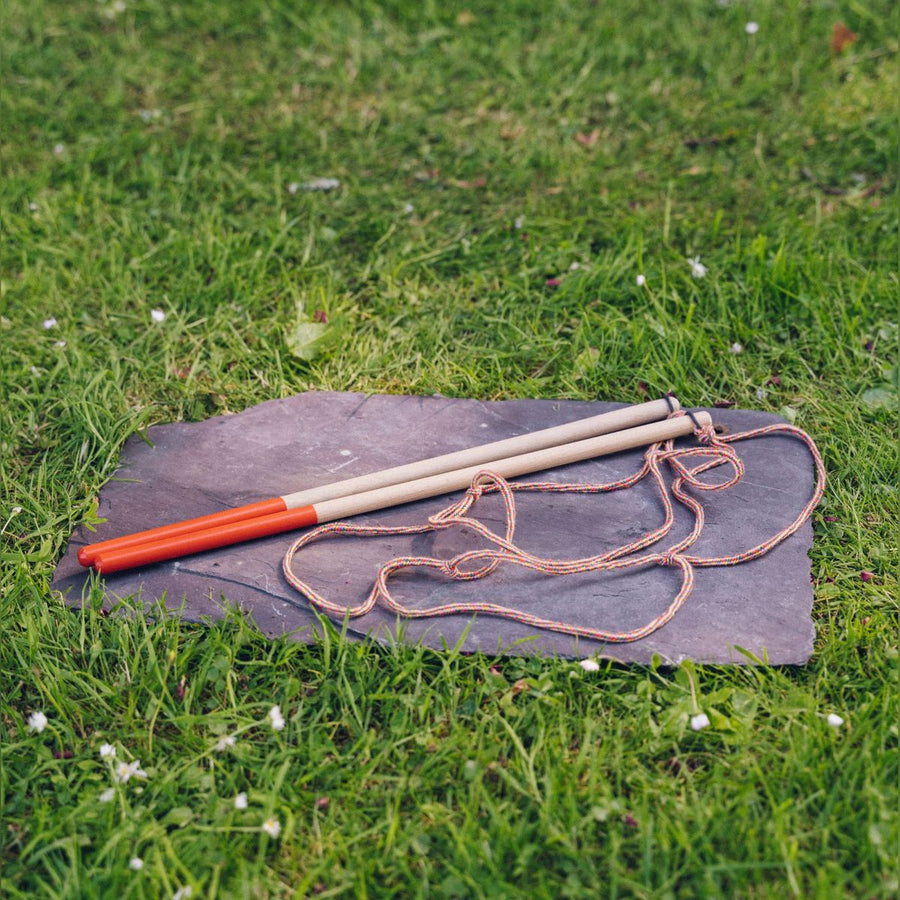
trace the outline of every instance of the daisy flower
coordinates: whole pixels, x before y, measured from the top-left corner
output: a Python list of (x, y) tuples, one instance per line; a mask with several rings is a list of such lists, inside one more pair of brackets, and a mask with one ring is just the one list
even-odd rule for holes
[(222, 738), (216, 743), (214, 748), (216, 752), (223, 752), (235, 746), (236, 742), (236, 737), (232, 735), (229, 735)]
[(272, 838), (278, 838), (281, 831), (281, 825), (277, 818), (269, 817), (261, 824), (261, 829)]
[(844, 719), (840, 716), (834, 713), (829, 713), (826, 719), (828, 725), (836, 729), (840, 727), (844, 724)]
[(592, 659), (582, 659), (579, 664), (582, 669), (587, 672), (595, 672), (599, 671), (600, 667), (596, 661)]
[(166, 315), (164, 311), (157, 309), (151, 309), (151, 319), (155, 322), (160, 323), (165, 321)]
[(694, 731), (699, 731), (705, 729), (711, 724), (707, 714), (701, 712), (692, 716), (690, 721), (691, 727)]
[(743, 352), (743, 348), (741, 344), (737, 342), (733, 342), (729, 349), (729, 352), (735, 355), (737, 355)]
[(759, 24), (754, 21), (748, 21), (745, 26), (745, 31), (748, 35), (752, 35), (756, 34), (759, 30)]
[(235, 809), (242, 810), (246, 809), (248, 805), (248, 800), (246, 792), (240, 792), (235, 796), (234, 801), (234, 805)]
[(42, 324), (44, 329), (51, 329), (57, 325), (57, 320), (55, 317), (51, 317), (44, 320)]
[(699, 257), (688, 258), (688, 262), (691, 267), (691, 276), (697, 279), (705, 277), (708, 271), (707, 267), (701, 263)]
[(46, 716), (42, 711), (38, 710), (30, 714), (27, 719), (26, 722), (29, 732), (34, 733), (40, 733), (44, 730), (48, 723), (48, 720)]
[(103, 758), (114, 758), (116, 755), (116, 747), (108, 743), (103, 743), (99, 749), (99, 755)]
[(117, 783), (126, 783), (133, 777), (144, 779), (148, 777), (147, 773), (140, 768), (140, 760), (135, 760), (130, 763), (120, 762), (115, 766), (113, 775), (114, 779)]
[(282, 715), (279, 705), (274, 705), (269, 711), (268, 716), (272, 729), (276, 731), (280, 731), (284, 729), (285, 725), (285, 721)]
[(638, 287), (642, 287), (646, 285), (646, 277), (642, 274), (638, 274), (636, 277), (636, 283)]
[(134, 871), (140, 871), (144, 867), (144, 863), (142, 859), (138, 857), (133, 857), (129, 862), (129, 868)]

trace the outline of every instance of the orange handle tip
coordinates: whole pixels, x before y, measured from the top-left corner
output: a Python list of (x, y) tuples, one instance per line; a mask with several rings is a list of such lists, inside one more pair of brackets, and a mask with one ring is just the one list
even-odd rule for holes
[(281, 496), (182, 521), (84, 546), (78, 552), (79, 563), (85, 567), (95, 565), (96, 561), (101, 555), (106, 556), (108, 552), (122, 550), (129, 547), (141, 546), (155, 542), (246, 520), (285, 511), (286, 505)]
[(292, 530), (318, 524), (318, 518), (315, 507), (310, 505), (247, 519), (199, 531), (191, 532), (147, 543), (105, 550), (93, 558), (92, 566), (99, 574), (108, 574), (129, 569), (143, 567), (168, 560)]

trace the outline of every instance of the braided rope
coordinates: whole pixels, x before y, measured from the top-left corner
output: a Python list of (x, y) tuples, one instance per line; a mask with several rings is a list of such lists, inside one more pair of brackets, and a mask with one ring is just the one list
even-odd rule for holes
[[(356, 525), (346, 522), (327, 523), (296, 539), (282, 560), (285, 579), (313, 605), (335, 618), (363, 616), (379, 604), (399, 615), (414, 618), (480, 613), (509, 619), (546, 630), (613, 643), (632, 642), (647, 636), (669, 622), (692, 593), (695, 567), (733, 566), (758, 558), (796, 532), (810, 516), (824, 493), (826, 475), (822, 457), (813, 440), (800, 429), (788, 424), (775, 424), (727, 436), (717, 435), (711, 425), (694, 430), (699, 446), (676, 448), (673, 440), (654, 444), (645, 451), (643, 465), (636, 473), (614, 482), (593, 484), (541, 482), (512, 483), (485, 469), (476, 475), (464, 496), (419, 525), (399, 526)], [(629, 631), (615, 632), (557, 621), (489, 602), (448, 603), (425, 608), (410, 608), (397, 601), (387, 588), (390, 576), (407, 569), (432, 569), (453, 580), (472, 581), (486, 577), (504, 562), (553, 576), (600, 571), (613, 571), (653, 565), (680, 569), (682, 586), (664, 611), (646, 625)], [(698, 492), (727, 490), (743, 478), (744, 465), (731, 443), (777, 434), (788, 435), (802, 440), (812, 455), (817, 481), (811, 498), (794, 521), (761, 544), (735, 555), (709, 558), (686, 555), (702, 534), (705, 520), (704, 505), (685, 491), (686, 485)], [(664, 523), (636, 540), (598, 555), (576, 559), (545, 559), (523, 550), (513, 542), (517, 516), (514, 492), (605, 493), (629, 488), (649, 476), (656, 486), (664, 508)], [(411, 535), (463, 526), (481, 535), (492, 546), (464, 552), (449, 560), (418, 556), (400, 556), (382, 564), (367, 599), (353, 607), (328, 601), (293, 572), (294, 557), (302, 548), (321, 538), (341, 535), (364, 536)], [(504, 537), (468, 514), (480, 496), (498, 492), (504, 504), (506, 525)], [(675, 516), (672, 496), (695, 515), (691, 533), (665, 550), (633, 556), (663, 539), (673, 528)], [(699, 474), (723, 465), (730, 465), (733, 474), (727, 481), (716, 483), (700, 481)], [(668, 487), (662, 469), (666, 462), (677, 476)], [(702, 459), (700, 464), (689, 469), (685, 460)], [(672, 413), (669, 418), (687, 414), (681, 410)]]

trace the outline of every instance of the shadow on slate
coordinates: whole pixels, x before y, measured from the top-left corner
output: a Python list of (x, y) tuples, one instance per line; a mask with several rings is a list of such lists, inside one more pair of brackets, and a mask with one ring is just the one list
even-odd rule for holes
[[(93, 577), (77, 564), (77, 549), (89, 543), (601, 413), (624, 404), (539, 400), (493, 401), (310, 391), (290, 398), (265, 402), (236, 415), (150, 427), (147, 442), (135, 435), (126, 442), (119, 470), (100, 492), (98, 516), (106, 520), (94, 533), (82, 525), (75, 530), (51, 586), (79, 606)], [(795, 535), (758, 560), (733, 567), (697, 568), (694, 592), (668, 625), (636, 643), (608, 644), (542, 631), (506, 619), (462, 615), (400, 622), (383, 608), (349, 622), (352, 635), (387, 640), (400, 628), (404, 640), (438, 648), (456, 645), (468, 627), (462, 648), (491, 654), (596, 655), (649, 664), (654, 653), (665, 661), (748, 662), (740, 647), (774, 664), (802, 664), (810, 658), (814, 637), (809, 557), (813, 529), (808, 521)], [(319, 625), (307, 602), (284, 580), (280, 562), (294, 535), (285, 534), (105, 577), (106, 603), (137, 594), (148, 608), (161, 599), (192, 621), (223, 616), (225, 607), (239, 605), (268, 636), (290, 633), (300, 640), (314, 640)], [(485, 599), (551, 618), (613, 630), (631, 629), (656, 617), (679, 589), (680, 573), (659, 567), (554, 578), (504, 565), (493, 574), (476, 582), (453, 582), (436, 575), (403, 574), (390, 582), (397, 598), (412, 605)], [(693, 552), (706, 556), (733, 554), (757, 544), (789, 523), (810, 497), (815, 479), (807, 449), (796, 439), (779, 436), (746, 441), (735, 445), (747, 465), (743, 481), (733, 489), (699, 496), (707, 511), (706, 527)], [(631, 489), (601, 495), (518, 494), (517, 545), (545, 557), (583, 557), (618, 546), (659, 525), (664, 514), (655, 488), (646, 480)], [(379, 566), (394, 556), (413, 554), (448, 558), (475, 545), (476, 535), (450, 530), (413, 536), (328, 538), (304, 548), (295, 560), (295, 571), (322, 595), (354, 604), (366, 596)], [(555, 469), (531, 480), (607, 482), (638, 470), (642, 449)], [(390, 525), (419, 523), (451, 502), (447, 495), (357, 517), (354, 521)], [(765, 412), (713, 409), (713, 420), (736, 432), (785, 420)], [(478, 502), (473, 511), (495, 531), (502, 531), (502, 508), (496, 495)], [(665, 546), (689, 532), (692, 516), (676, 502), (677, 520)]]

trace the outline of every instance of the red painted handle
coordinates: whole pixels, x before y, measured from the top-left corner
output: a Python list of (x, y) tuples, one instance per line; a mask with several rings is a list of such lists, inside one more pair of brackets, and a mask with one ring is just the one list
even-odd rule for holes
[(175, 523), (103, 541), (82, 547), (78, 553), (78, 560), (82, 566), (91, 566), (101, 554), (105, 556), (111, 551), (117, 551), (174, 537), (284, 511), (286, 507), (281, 496), (262, 501)]
[(93, 566), (98, 573), (106, 574), (127, 569), (141, 567), (162, 561), (317, 524), (318, 520), (314, 506), (306, 506), (269, 515), (257, 517), (201, 531), (197, 531), (157, 541), (119, 549), (112, 549), (95, 558)]

